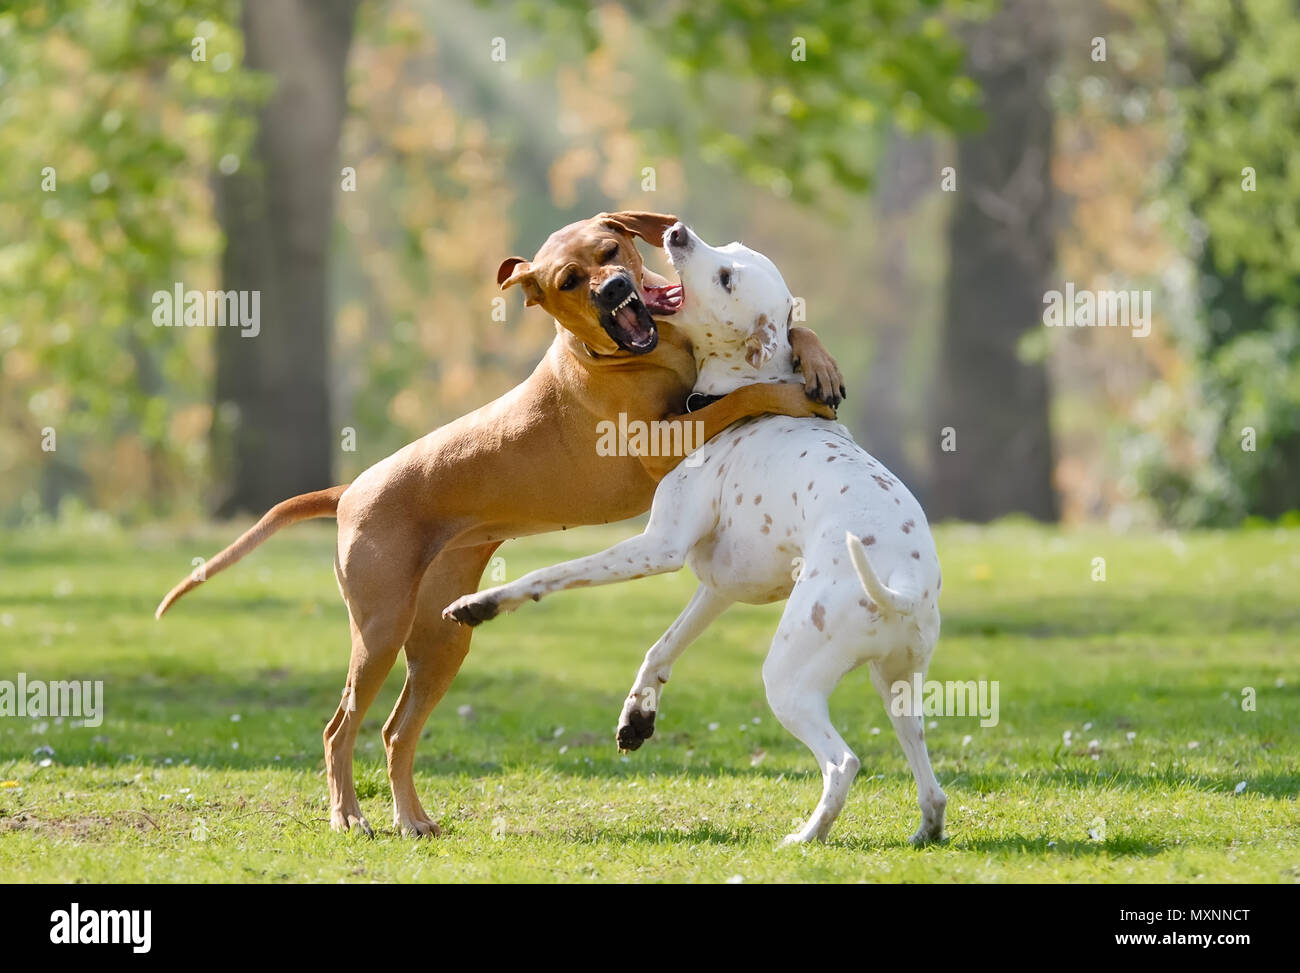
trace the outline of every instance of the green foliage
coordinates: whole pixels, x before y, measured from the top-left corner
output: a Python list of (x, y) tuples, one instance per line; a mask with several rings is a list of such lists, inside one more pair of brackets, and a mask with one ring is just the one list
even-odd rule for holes
[[(106, 3), (85, 1), (21, 4), (0, 14), (0, 150), (8, 175), (0, 185), (0, 401), (7, 420), (0, 432), (0, 509), (17, 503), (29, 513), (71, 491), (117, 511), (170, 498), (169, 479), (192, 479), (202, 469), (204, 421), (186, 422), (186, 407), (204, 410), (208, 336), (153, 327), (151, 293), (182, 279), (190, 287), (211, 279), (221, 240), (211, 217), (207, 178), (221, 156), (240, 157), (250, 131), (227, 107), (258, 95), (262, 87), (239, 70), (240, 37), (230, 23), (235, 0), (164, 0)], [(57, 433), (57, 452), (42, 455), (39, 431), (48, 427)], [(207, 61), (192, 60), (192, 40), (205, 39)]]
[[(725, 161), (755, 183), (800, 200), (823, 198), (838, 189), (864, 191), (871, 186), (882, 134), (895, 125), (906, 131), (971, 129), (981, 121), (978, 86), (962, 74), (964, 52), (952, 28), (961, 18), (987, 15), (994, 3), (962, 0), (726, 0), (716, 3), (640, 1), (626, 7), (651, 35), (671, 71), (688, 82), (693, 107), (681, 117), (657, 120), (656, 128), (669, 147), (691, 146), (706, 158)], [(593, 9), (583, 0), (543, 3), (526, 0), (515, 8), (525, 20), (555, 39), (581, 38), (589, 49), (602, 42)]]
[[(1166, 189), (1192, 252), (1197, 252), (1201, 319), (1182, 342), (1194, 361), (1205, 414), (1194, 418), (1211, 444), (1198, 468), (1175, 464), (1167, 457), (1149, 451), (1138, 475), (1168, 520), (1182, 524), (1228, 524), (1252, 513), (1273, 517), (1300, 506), (1300, 150), (1300, 17), (1294, 0), (1258, 0), (1241, 4), (1210, 0), (1154, 4), (1146, 13), (1166, 41), (1176, 99), (1177, 150)], [(1243, 448), (1248, 428), (1254, 432), (1254, 449)]]

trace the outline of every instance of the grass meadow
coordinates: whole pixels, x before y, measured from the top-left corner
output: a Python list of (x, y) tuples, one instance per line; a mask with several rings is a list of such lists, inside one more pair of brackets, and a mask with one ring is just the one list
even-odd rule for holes
[[(690, 572), (560, 595), (480, 628), (460, 677), (428, 723), (416, 765), (417, 787), (444, 835), (415, 842), (394, 833), (379, 731), (402, 685), (401, 661), (366, 719), (358, 750), (358, 792), (377, 837), (329, 831), (320, 735), (344, 684), (349, 649), (346, 618), (332, 575), (332, 524), (295, 526), (178, 604), (161, 623), (151, 611), (196, 555), (209, 556), (238, 534), (238, 525), (128, 532), (88, 526), (0, 533), (0, 678), (103, 680), (104, 722), (93, 729), (70, 719), (0, 717), (0, 875), (12, 882), (1288, 882), (1300, 881), (1300, 529), (1116, 536), (1005, 523), (986, 528), (946, 525), (935, 532), (944, 569), (943, 632), (930, 678), (998, 680), (1000, 723), (981, 729), (978, 718), (940, 717), (926, 734), (936, 771), (949, 797), (947, 843), (918, 850), (906, 844), (918, 821), (914, 783), (865, 669), (847, 676), (832, 699), (832, 715), (864, 765), (845, 810), (825, 846), (778, 849), (777, 842), (813, 809), (821, 784), (810, 754), (772, 719), (759, 670), (781, 606), (735, 607), (682, 657), (665, 691), (655, 737), (636, 754), (619, 755), (612, 738), (620, 706), (644, 651), (674, 618), (694, 588)], [(521, 540), (503, 547), (505, 577), (601, 547), (638, 529), (628, 524)], [(1097, 557), (1105, 558), (1105, 581), (1092, 580)]]

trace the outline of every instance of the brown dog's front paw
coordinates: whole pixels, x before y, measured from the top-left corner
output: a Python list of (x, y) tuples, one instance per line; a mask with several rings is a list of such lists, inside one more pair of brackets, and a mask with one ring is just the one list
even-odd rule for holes
[(825, 386), (820, 381), (813, 384), (805, 384), (805, 394), (814, 401), (832, 408), (838, 407), (844, 397), (844, 388), (842, 384), (838, 388)]
[(452, 620), (464, 625), (475, 626), (481, 623), (495, 618), (499, 610), (497, 602), (492, 599), (481, 599), (474, 596), (466, 596), (449, 605), (442, 613), (445, 619)]
[(795, 365), (803, 375), (807, 394), (810, 398), (832, 407), (837, 406), (847, 397), (844, 378), (835, 360), (820, 342), (814, 333), (805, 328), (796, 326), (791, 328), (789, 333)]
[(616, 737), (619, 749), (623, 751), (630, 751), (638, 749), (647, 740), (653, 736), (656, 712), (643, 713), (636, 710), (625, 715), (617, 730)]

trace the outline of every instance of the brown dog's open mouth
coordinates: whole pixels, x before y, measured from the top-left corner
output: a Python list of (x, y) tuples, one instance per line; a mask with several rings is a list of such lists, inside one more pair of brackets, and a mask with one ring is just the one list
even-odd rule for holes
[(644, 299), (633, 290), (620, 305), (601, 315), (601, 325), (621, 349), (636, 354), (644, 354), (654, 349), (658, 341), (658, 331), (652, 315), (667, 316), (679, 309), (682, 303), (683, 291), (680, 284), (661, 287), (643, 286)]

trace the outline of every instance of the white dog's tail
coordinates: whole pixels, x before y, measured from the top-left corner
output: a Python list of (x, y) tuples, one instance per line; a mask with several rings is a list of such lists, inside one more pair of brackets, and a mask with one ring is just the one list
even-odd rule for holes
[(870, 600), (876, 604), (883, 615), (895, 614), (904, 615), (910, 614), (916, 608), (916, 599), (888, 587), (881, 582), (870, 564), (865, 546), (861, 540), (851, 532), (846, 532), (846, 541), (849, 554), (862, 585)]

